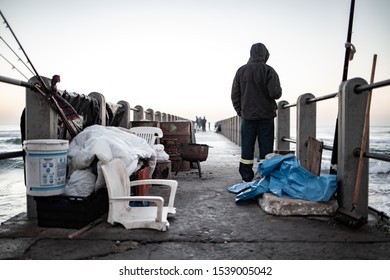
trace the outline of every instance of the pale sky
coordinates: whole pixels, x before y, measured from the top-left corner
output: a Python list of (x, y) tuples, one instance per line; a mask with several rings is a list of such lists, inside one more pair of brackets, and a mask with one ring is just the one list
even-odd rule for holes
[[(58, 89), (84, 94), (96, 91), (102, 93), (109, 102), (128, 101), (132, 107), (137, 105), (190, 119), (204, 115), (211, 123), (235, 115), (230, 98), (232, 81), (237, 69), (248, 61), (250, 48), (253, 43), (263, 42), (271, 53), (268, 63), (278, 72), (283, 90), (282, 99), (295, 104), (299, 95), (310, 92), (317, 97), (337, 92), (342, 78), (350, 5), (350, 0), (201, 0), (164, 0), (114, 0), (106, 1), (0, 0), (0, 8), (40, 75), (48, 77), (58, 73), (62, 78)], [(349, 78), (361, 77), (369, 81), (373, 55), (378, 54), (375, 82), (390, 78), (390, 0), (356, 0), (352, 40), (357, 50), (354, 58), (349, 64)], [(0, 83), (0, 124), (18, 124), (21, 112), (25, 105), (25, 89)], [(389, 107), (390, 87), (374, 91), (371, 110), (371, 125), (390, 125), (390, 113)], [(337, 112), (337, 99), (317, 103), (318, 124), (335, 124)], [(0, 52), (28, 77), (33, 76), (0, 40)], [(25, 81), (26, 79), (0, 57), (0, 75)], [(24, 58), (9, 30), (2, 24), (0, 28), (0, 36)]]

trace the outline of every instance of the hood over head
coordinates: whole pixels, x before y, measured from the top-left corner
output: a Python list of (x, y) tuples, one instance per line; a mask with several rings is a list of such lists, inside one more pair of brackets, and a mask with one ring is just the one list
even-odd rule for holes
[(264, 44), (260, 43), (255, 43), (257, 44), (253, 44), (250, 51), (250, 58), (248, 62), (261, 62), (266, 63), (268, 59), (270, 54), (269, 54), (268, 50)]

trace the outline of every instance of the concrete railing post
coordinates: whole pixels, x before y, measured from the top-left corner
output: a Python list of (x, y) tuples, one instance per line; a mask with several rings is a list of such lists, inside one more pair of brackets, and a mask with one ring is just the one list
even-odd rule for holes
[[(57, 128), (58, 122), (58, 115), (56, 111), (52, 109), (45, 97), (39, 93), (27, 88), (26, 91), (26, 105), (27, 103), (25, 114), (25, 140), (40, 139), (58, 139), (58, 132)], [(26, 208), (28, 218), (36, 218), (37, 216), (36, 203), (33, 196), (27, 195), (26, 201), (27, 209)], [(28, 81), (32, 84), (38, 83), (38, 79), (35, 76)], [(43, 77), (42, 78), (47, 85), (50, 85), (50, 79)]]
[(166, 113), (162, 113), (162, 120), (160, 121), (165, 122), (167, 121), (167, 114)]
[[(58, 122), (58, 113), (50, 106), (48, 101), (39, 93), (27, 88), (26, 91), (26, 104), (27, 104), (25, 113), (26, 115), (26, 140), (33, 139), (58, 139), (58, 132), (57, 128)], [(28, 81), (33, 84), (38, 83), (38, 79), (34, 77)], [(49, 84), (50, 84), (50, 79), (42, 77), (43, 80)]]
[(241, 122), (241, 118), (239, 116), (235, 116), (234, 119), (234, 132), (236, 136), (235, 135), (236, 140), (236, 144), (240, 146), (241, 146), (241, 137), (240, 130)]
[(94, 98), (98, 101), (99, 105), (99, 111), (100, 117), (102, 121), (101, 125), (104, 126), (106, 126), (107, 122), (107, 114), (105, 97), (101, 94), (97, 92), (91, 92), (88, 96), (92, 97), (90, 98)]
[(301, 165), (305, 168), (307, 167), (307, 142), (310, 136), (316, 139), (316, 103), (307, 103), (308, 99), (314, 98), (314, 95), (310, 93), (307, 93), (299, 96), (297, 103), (297, 130), (296, 134), (297, 136), (296, 151), (296, 155), (299, 160)]
[[(352, 210), (352, 207), (358, 168), (359, 156), (354, 155), (354, 151), (358, 150), (361, 147), (367, 99), (367, 92), (355, 93), (354, 90), (357, 86), (365, 85), (368, 83), (363, 79), (359, 78), (355, 78), (342, 83), (339, 90), (339, 104), (338, 131), (338, 162), (337, 166), (338, 188), (337, 198), (339, 206), (348, 210)], [(368, 216), (368, 159), (363, 157), (363, 168), (361, 176), (361, 185), (359, 193), (359, 198), (356, 210), (365, 220)], [(369, 141), (369, 135), (367, 135), (367, 148)]]
[(107, 114), (105, 97), (101, 94), (97, 92), (91, 92), (88, 96), (97, 100), (99, 104), (99, 114), (102, 122), (101, 124), (102, 126), (106, 126), (107, 122)]
[(234, 143), (238, 145), (242, 144), (241, 143), (240, 134), (240, 117), (236, 116), (223, 120), (219, 122), (221, 125), (221, 134), (223, 135)]
[(124, 107), (124, 115), (120, 122), (118, 126), (121, 127), (125, 128), (129, 128), (130, 121), (131, 109), (130, 104), (126, 101), (124, 101), (122, 100), (117, 103)]
[(229, 119), (225, 119), (221, 124), (221, 133), (227, 138), (234, 142), (231, 136), (231, 132), (232, 126), (231, 121), (232, 123), (232, 118), (227, 118)]
[(162, 113), (160, 111), (156, 111), (155, 114), (155, 120), (159, 122), (161, 122), (162, 118)]
[(146, 110), (145, 113), (145, 119), (150, 121), (154, 121), (155, 120), (154, 111), (154, 110), (150, 108)]
[(139, 121), (144, 119), (144, 110), (142, 106), (138, 105), (134, 107), (136, 108), (135, 109), (133, 115), (134, 121)]
[(234, 117), (228, 119), (228, 123), (227, 138), (231, 140), (232, 141), (234, 141), (233, 132), (234, 134)]
[(225, 119), (221, 124), (221, 131), (222, 135), (223, 135), (229, 139), (228, 134), (228, 130), (230, 129), (228, 123), (230, 119)]
[(278, 101), (278, 106), (276, 122), (276, 141), (276, 145), (275, 149), (278, 151), (285, 151), (290, 150), (290, 142), (284, 141), (283, 142), (283, 138), (290, 138), (290, 108), (282, 108), (289, 103), (286, 101), (280, 101), (279, 103)]

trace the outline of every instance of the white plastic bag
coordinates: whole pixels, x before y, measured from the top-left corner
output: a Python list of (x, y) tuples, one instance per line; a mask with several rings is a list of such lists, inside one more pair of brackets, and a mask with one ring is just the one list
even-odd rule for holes
[(165, 149), (163, 145), (161, 144), (157, 144), (153, 146), (153, 148), (155, 151), (157, 155), (157, 160), (163, 161), (165, 160), (169, 160), (169, 156), (165, 151)]
[(92, 173), (93, 172), (89, 169), (86, 169), (82, 170), (75, 170), (71, 175), (65, 187), (65, 194), (68, 196), (77, 196), (86, 197), (88, 196), (95, 191), (95, 187), (96, 175)]

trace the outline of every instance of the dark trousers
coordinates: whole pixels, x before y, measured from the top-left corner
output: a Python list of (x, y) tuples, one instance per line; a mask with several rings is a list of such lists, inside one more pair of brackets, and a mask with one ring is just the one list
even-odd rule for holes
[(274, 119), (266, 120), (249, 120), (241, 119), (241, 158), (240, 162), (239, 171), (244, 181), (252, 181), (254, 177), (253, 166), (253, 160), (255, 156), (254, 154), (256, 139), (258, 140), (260, 155), (259, 154), (260, 159), (264, 159), (266, 155), (273, 152), (274, 140)]

